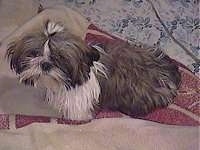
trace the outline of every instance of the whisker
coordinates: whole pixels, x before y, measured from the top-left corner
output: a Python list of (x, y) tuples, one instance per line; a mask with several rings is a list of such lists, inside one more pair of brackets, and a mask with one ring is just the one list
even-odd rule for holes
[(108, 78), (108, 77), (106, 73), (107, 71), (107, 69), (102, 63), (98, 62), (94, 62), (94, 67), (93, 68), (96, 74), (97, 74), (104, 76), (107, 80)]

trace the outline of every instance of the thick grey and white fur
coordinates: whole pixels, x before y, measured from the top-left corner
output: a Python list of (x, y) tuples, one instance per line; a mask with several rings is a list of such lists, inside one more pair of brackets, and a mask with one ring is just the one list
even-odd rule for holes
[(180, 81), (180, 74), (176, 65), (161, 50), (153, 48), (143, 48), (131, 45), (125, 42), (118, 42), (102, 47), (95, 45), (87, 46), (83, 40), (67, 31), (62, 25), (54, 22), (48, 21), (44, 26), (44, 31), (29, 35), (10, 43), (7, 53), (10, 62), (10, 66), (19, 76), (20, 82), (37, 87), (40, 86), (46, 88), (46, 101), (56, 109), (63, 114), (65, 118), (72, 120), (89, 120), (93, 118), (96, 113), (101, 109), (106, 109), (117, 110), (128, 115), (136, 117), (144, 115), (158, 108), (164, 107), (172, 102), (178, 88)]

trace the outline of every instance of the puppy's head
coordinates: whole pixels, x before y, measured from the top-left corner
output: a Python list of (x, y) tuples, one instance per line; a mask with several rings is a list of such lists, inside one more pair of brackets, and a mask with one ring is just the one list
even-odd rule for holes
[(20, 81), (26, 84), (35, 86), (39, 83), (44, 79), (43, 83), (52, 82), (65, 85), (65, 87), (69, 88), (77, 86), (82, 84), (89, 79), (89, 75), (92, 64), (93, 66), (93, 61), (97, 61), (99, 58), (99, 53), (94, 49), (89, 49), (81, 38), (75, 36), (63, 28), (61, 25), (49, 21), (43, 26), (45, 27), (44, 32), (32, 34), (26, 36), (21, 39), (15, 41), (10, 44), (7, 52), (7, 56), (10, 61), (10, 67), (19, 75)]

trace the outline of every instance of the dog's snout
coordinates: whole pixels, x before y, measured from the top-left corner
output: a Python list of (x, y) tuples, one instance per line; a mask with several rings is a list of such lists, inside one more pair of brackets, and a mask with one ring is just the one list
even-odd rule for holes
[(52, 68), (53, 67), (51, 63), (47, 62), (42, 62), (40, 65), (42, 70), (45, 71), (50, 71)]

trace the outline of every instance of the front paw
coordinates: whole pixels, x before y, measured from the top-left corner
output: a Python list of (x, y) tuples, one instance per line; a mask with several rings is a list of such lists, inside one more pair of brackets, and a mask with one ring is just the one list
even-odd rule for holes
[(95, 115), (91, 112), (79, 112), (81, 113), (76, 112), (74, 113), (72, 113), (64, 114), (64, 118), (69, 119), (67, 120), (78, 121), (85, 121), (83, 122), (88, 121), (89, 121), (95, 118)]

